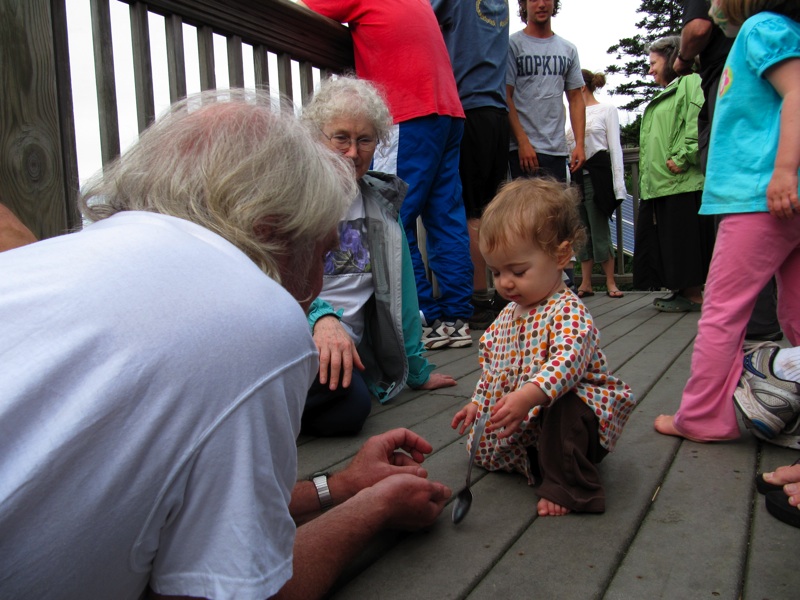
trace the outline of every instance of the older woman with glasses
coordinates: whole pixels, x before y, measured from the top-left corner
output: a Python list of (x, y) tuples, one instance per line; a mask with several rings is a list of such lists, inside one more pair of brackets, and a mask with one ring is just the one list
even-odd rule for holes
[(326, 144), (353, 162), (359, 190), (339, 225), (339, 242), (326, 254), (322, 292), (309, 309), (308, 318), (320, 356), (319, 376), (310, 389), (303, 418), (303, 432), (321, 436), (350, 435), (359, 432), (371, 409), (373, 394), (382, 404), (392, 399), (407, 385), (416, 389), (434, 389), (457, 384), (451, 376), (431, 372), (434, 367), (423, 357), (422, 328), (412, 262), (398, 212), (408, 186), (394, 175), (368, 171), (378, 142), (386, 140), (393, 122), (388, 108), (376, 89), (369, 82), (346, 76), (324, 81), (303, 113), (304, 120), (320, 131)]

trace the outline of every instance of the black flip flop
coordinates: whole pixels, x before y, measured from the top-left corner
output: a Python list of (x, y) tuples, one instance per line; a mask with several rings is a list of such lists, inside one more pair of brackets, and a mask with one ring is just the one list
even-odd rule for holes
[(788, 496), (781, 491), (771, 492), (766, 494), (765, 499), (766, 508), (771, 515), (781, 521), (794, 527), (800, 528), (800, 509), (789, 504)]
[(579, 290), (577, 292), (577, 296), (582, 299), (583, 298), (593, 296), (596, 294), (592, 291)]

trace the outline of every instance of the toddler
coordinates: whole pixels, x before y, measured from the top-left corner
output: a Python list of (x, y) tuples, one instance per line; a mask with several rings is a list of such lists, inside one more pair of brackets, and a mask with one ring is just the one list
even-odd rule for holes
[(592, 318), (581, 300), (565, 286), (561, 272), (572, 257), (573, 245), (584, 238), (577, 206), (577, 191), (553, 180), (523, 178), (506, 185), (488, 206), (482, 218), (479, 240), (480, 250), (493, 275), (497, 292), (510, 302), (481, 338), (479, 356), (483, 370), (472, 400), (455, 415), (451, 425), (462, 433), (485, 411), (492, 413), (483, 439), (469, 441), (480, 444), (475, 463), (489, 470), (515, 471), (525, 475), (532, 486), (538, 484), (537, 514), (558, 516), (571, 512), (604, 512), (605, 495), (596, 465), (611, 451), (635, 405), (630, 388), (609, 372)]

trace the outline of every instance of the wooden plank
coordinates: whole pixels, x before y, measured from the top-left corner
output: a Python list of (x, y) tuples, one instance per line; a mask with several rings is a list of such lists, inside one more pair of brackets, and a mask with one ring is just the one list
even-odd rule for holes
[[(800, 569), (796, 568), (792, 559), (797, 555), (798, 541), (798, 530), (771, 516), (766, 509), (764, 497), (756, 493), (754, 485), (751, 480), (751, 492), (754, 504), (752, 530), (752, 538), (745, 570), (744, 598), (755, 598), (787, 599), (797, 597), (800, 586)], [(757, 470), (763, 472), (772, 471), (779, 466), (793, 464), (799, 457), (797, 450), (782, 448), (759, 441), (760, 459)]]
[(137, 108), (137, 117), (138, 129), (141, 134), (155, 119), (155, 106), (153, 88), (153, 78), (148, 20), (147, 5), (142, 2), (134, 2), (130, 6), (131, 38), (132, 42), (135, 92)]
[(229, 86), (232, 88), (244, 88), (244, 74), (243, 61), (242, 40), (240, 36), (234, 35), (229, 35), (226, 40), (227, 50), (227, 60), (229, 76)]
[(278, 85), (278, 89), (281, 96), (293, 102), (293, 91), (291, 65), (291, 57), (287, 54), (283, 53), (277, 55)]
[(106, 165), (120, 155), (119, 123), (117, 105), (110, 12), (108, 0), (90, 0), (92, 19), (93, 48), (98, 107), (102, 165)]
[(553, 598), (598, 598), (617, 567), (647, 510), (654, 492), (666, 471), (678, 440), (653, 433), (651, 409), (660, 410), (660, 403), (675, 396), (682, 383), (675, 375), (683, 373), (690, 356), (689, 351), (679, 352), (680, 344), (656, 339), (653, 343), (661, 355), (678, 351), (679, 358), (673, 361), (669, 376), (662, 378), (659, 370), (647, 369), (650, 360), (644, 355), (620, 369), (619, 375), (635, 389), (646, 388), (651, 392), (643, 398), (626, 426), (615, 450), (600, 465), (607, 497), (607, 509), (603, 515), (573, 515), (562, 519), (542, 518), (535, 521), (532, 525), (508, 551), (474, 592), (467, 597), (473, 600), (513, 594), (513, 590), (525, 589), (530, 597)]
[(183, 30), (183, 22), (180, 16), (175, 15), (165, 17), (165, 24), (170, 102), (173, 103), (186, 97), (187, 93), (186, 72)]
[(51, 0), (57, 102), (63, 170), (65, 231), (75, 231), (81, 228), (82, 223), (78, 205), (79, 181), (73, 107), (67, 26), (67, 20), (65, 0)]
[(65, 188), (64, 158), (61, 148), (62, 134), (60, 129), (55, 55), (54, 24), (49, 0), (8, 0), (0, 4), (0, 75), (4, 89), (0, 110), (0, 198), (39, 239), (64, 233), (67, 229), (66, 206), (64, 200)]
[(200, 76), (200, 81), (201, 91), (216, 89), (215, 60), (213, 41), (213, 32), (211, 28), (206, 26), (200, 26), (197, 31), (198, 57)]
[(253, 47), (254, 65), (254, 76), (256, 88), (262, 89), (269, 93), (270, 89), (270, 81), (268, 63), (268, 52), (266, 47), (262, 45), (257, 45)]
[(311, 62), (304, 61), (299, 64), (301, 95), (302, 106), (305, 106), (310, 100), (314, 92), (313, 79), (313, 72)]

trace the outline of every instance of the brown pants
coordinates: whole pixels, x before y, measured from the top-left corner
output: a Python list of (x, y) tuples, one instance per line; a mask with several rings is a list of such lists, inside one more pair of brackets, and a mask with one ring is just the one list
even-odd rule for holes
[(597, 466), (609, 452), (599, 442), (598, 421), (591, 409), (575, 394), (571, 392), (561, 397), (549, 407), (542, 410), (539, 416), (541, 429), (536, 445), (527, 449), (531, 467), (537, 481), (541, 481), (537, 488), (538, 495), (573, 511), (600, 513), (605, 511), (605, 495)]

